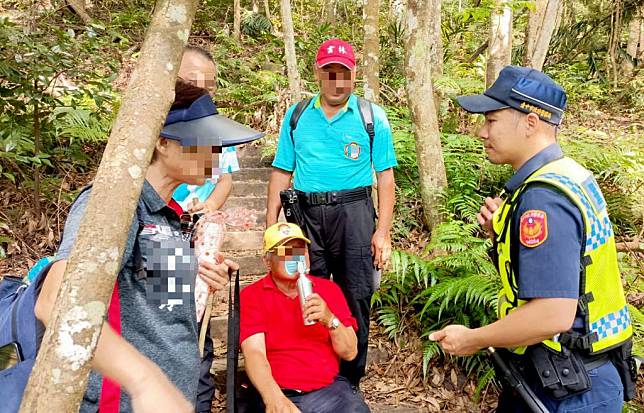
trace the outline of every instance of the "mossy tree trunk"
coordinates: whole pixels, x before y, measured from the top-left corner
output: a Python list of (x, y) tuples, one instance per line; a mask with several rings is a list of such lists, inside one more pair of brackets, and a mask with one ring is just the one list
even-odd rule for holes
[(495, 81), (503, 67), (511, 63), (512, 41), (512, 11), (509, 5), (509, 0), (494, 0), (495, 6), (491, 13), (490, 22), (490, 32), (486, 73), (486, 86), (489, 87)]
[(379, 56), (380, 52), (379, 31), (379, 14), (380, 0), (365, 0), (363, 9), (364, 13), (364, 33), (363, 70), (365, 83), (364, 86), (364, 95), (366, 99), (375, 102), (379, 101), (380, 88), (379, 77)]
[(426, 46), (436, 35), (433, 31), (437, 30), (431, 18), (440, 12), (440, 0), (409, 0), (407, 10), (405, 64), (405, 69), (407, 80), (406, 86), (409, 106), (416, 140), (416, 150), (420, 181), (421, 195), (425, 222), (431, 231), (443, 220), (440, 214), (441, 195), (447, 184), (447, 180), (442, 151), (437, 113), (434, 99), (432, 78), (433, 70), (431, 63), (430, 49)]
[(297, 103), (301, 98), (301, 93), (300, 76), (297, 64), (296, 51), (295, 53), (294, 30), (291, 9), (290, 0), (280, 0), (280, 6), (282, 21), (285, 50), (285, 57), (291, 97), (291, 103)]

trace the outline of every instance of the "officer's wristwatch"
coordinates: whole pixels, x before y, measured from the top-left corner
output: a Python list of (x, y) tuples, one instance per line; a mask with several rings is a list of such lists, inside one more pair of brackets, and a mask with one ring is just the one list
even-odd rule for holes
[(333, 316), (328, 325), (328, 329), (333, 330), (337, 329), (340, 325), (340, 322), (338, 318), (334, 316)]

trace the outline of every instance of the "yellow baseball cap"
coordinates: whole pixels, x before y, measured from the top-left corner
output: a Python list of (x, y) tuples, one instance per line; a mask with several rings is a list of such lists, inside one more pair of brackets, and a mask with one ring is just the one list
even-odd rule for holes
[(304, 240), (306, 243), (310, 244), (310, 240), (305, 237), (300, 227), (296, 224), (283, 222), (278, 222), (269, 227), (264, 233), (263, 244), (263, 250), (266, 252), (291, 240), (296, 239)]

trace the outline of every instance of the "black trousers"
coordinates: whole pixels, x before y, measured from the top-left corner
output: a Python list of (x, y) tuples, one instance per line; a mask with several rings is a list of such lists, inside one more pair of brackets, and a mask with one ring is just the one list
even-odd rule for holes
[(374, 288), (374, 274), (373, 257), (371, 251), (371, 241), (375, 228), (375, 211), (371, 197), (348, 203), (321, 205), (312, 205), (302, 204), (304, 219), (304, 231), (311, 242), (309, 249), (311, 264), (310, 274), (328, 279), (333, 275), (333, 281), (337, 283), (343, 292), (349, 307), (358, 324), (357, 340), (358, 344), (358, 354), (352, 362), (341, 362), (340, 373), (354, 386), (358, 386), (360, 380), (365, 374), (368, 347), (370, 303)]
[(210, 333), (210, 325), (209, 321), (202, 320), (198, 325), (198, 331), (201, 331), (201, 326), (203, 322), (208, 322), (208, 328), (205, 339), (203, 356), (200, 367), (200, 372), (197, 392), (196, 413), (210, 413), (212, 409), (212, 402), (215, 390), (215, 381), (213, 376), (210, 371), (214, 358), (213, 342)]

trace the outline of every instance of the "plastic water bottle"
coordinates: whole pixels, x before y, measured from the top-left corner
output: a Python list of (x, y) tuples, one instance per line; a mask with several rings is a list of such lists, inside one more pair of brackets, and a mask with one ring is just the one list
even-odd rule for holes
[[(304, 308), (307, 297), (312, 294), (312, 283), (305, 275), (306, 271), (305, 264), (301, 259), (298, 263), (298, 268), (299, 276), (297, 282), (298, 293), (301, 306), (302, 315), (304, 316)], [(304, 325), (312, 325), (316, 323), (310, 320), (304, 319)]]

